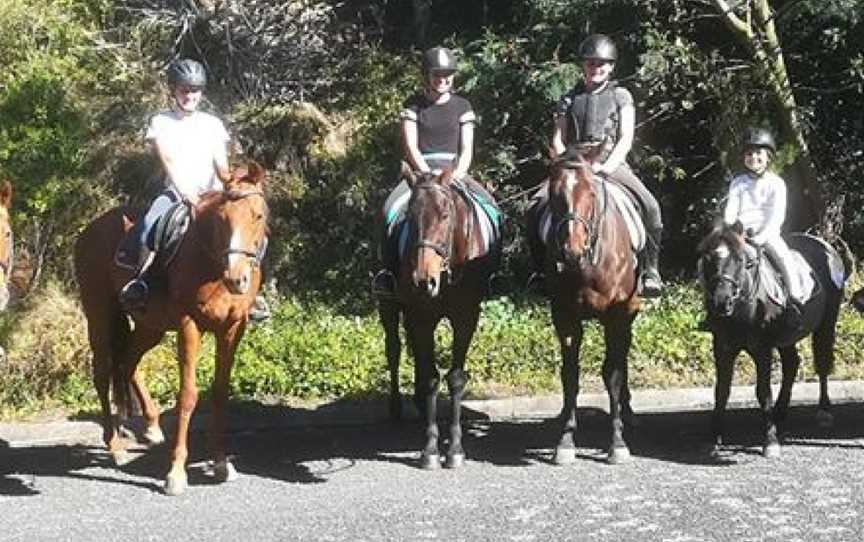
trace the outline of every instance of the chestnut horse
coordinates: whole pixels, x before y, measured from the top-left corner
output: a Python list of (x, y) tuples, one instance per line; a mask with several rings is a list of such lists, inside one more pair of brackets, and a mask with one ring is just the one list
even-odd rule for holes
[(9, 284), (14, 261), (13, 257), (14, 251), (14, 240), (11, 226), (10, 205), (11, 207), (12, 189), (11, 183), (7, 180), (0, 185), (0, 311), (6, 310), (10, 297)]
[(178, 330), (178, 353), (181, 377), (177, 409), (177, 423), (170, 469), (165, 480), (165, 492), (173, 496), (182, 493), (187, 487), (186, 461), (189, 423), (197, 401), (196, 366), (202, 333), (210, 330), (216, 338), (216, 367), (212, 390), (213, 406), (208, 435), (208, 444), (217, 481), (236, 479), (237, 474), (223, 451), (224, 409), (229, 390), (229, 380), (236, 349), (247, 325), (248, 313), (260, 285), (260, 255), (266, 236), (268, 211), (263, 192), (264, 170), (254, 162), (233, 170), (224, 190), (205, 193), (194, 207), (189, 228), (177, 254), (164, 271), (164, 288), (152, 290), (147, 305), (131, 314), (135, 324), (132, 331), (118, 300), (119, 289), (131, 278), (131, 272), (119, 269), (114, 262), (115, 252), (124, 235), (133, 225), (127, 208), (115, 208), (92, 221), (78, 237), (75, 248), (75, 271), (87, 320), (90, 345), (93, 352), (93, 377), (102, 408), (103, 439), (119, 464), (124, 458), (124, 447), (117, 423), (113, 420), (109, 392), (112, 386), (119, 411), (128, 408), (130, 384), (141, 405), (147, 428), (143, 437), (153, 444), (164, 440), (159, 424), (159, 413), (136, 369), (142, 355), (156, 345), (168, 330)]
[[(803, 304), (800, 322), (790, 322), (785, 316), (785, 309), (770, 297), (761, 269), (768, 265), (766, 257), (755, 247), (746, 241), (742, 225), (738, 223), (733, 226), (716, 226), (698, 246), (700, 274), (705, 290), (706, 310), (712, 333), (716, 374), (714, 411), (712, 419), (713, 455), (720, 454), (724, 429), (724, 415), (730, 392), (734, 362), (742, 350), (748, 352), (756, 364), (756, 394), (762, 413), (764, 438), (763, 455), (773, 457), (781, 455), (778, 427), (785, 421), (792, 388), (800, 363), (796, 343), (811, 333), (814, 365), (820, 381), (819, 418), (821, 424), (830, 425), (832, 417), (829, 411), (828, 377), (833, 368), (836, 323), (843, 294), (843, 284), (849, 273), (841, 257), (831, 246), (816, 237), (802, 234), (790, 235), (786, 239), (790, 249), (799, 253), (812, 271), (815, 282), (813, 293)], [(775, 348), (779, 351), (782, 368), (782, 381), (776, 403), (772, 405), (771, 378), (772, 353)]]
[(591, 164), (598, 149), (588, 147), (570, 150), (552, 164), (548, 186), (549, 234), (541, 232), (542, 207), (533, 206), (528, 218), (528, 232), (534, 252), (545, 251), (546, 292), (550, 299), (553, 324), (559, 341), (562, 356), (561, 377), (563, 391), (562, 432), (554, 453), (555, 464), (569, 464), (575, 462), (576, 411), (580, 371), (580, 349), (583, 337), (583, 321), (597, 319), (604, 330), (605, 352), (602, 374), (610, 401), (611, 441), (607, 458), (613, 464), (628, 461), (631, 455), (623, 436), (624, 419), (632, 415), (627, 377), (627, 365), (632, 336), (632, 325), (640, 306), (637, 285), (636, 263), (627, 227), (620, 212), (607, 196), (608, 182), (593, 176)]
[[(401, 315), (409, 346), (415, 362), (415, 402), (425, 417), (426, 443), (421, 456), (421, 466), (426, 469), (440, 468), (437, 417), (437, 395), (440, 378), (435, 357), (435, 330), (442, 318), (448, 318), (453, 329), (452, 366), (446, 377), (452, 399), (452, 417), (445, 466), (453, 469), (463, 464), (465, 455), (462, 445), (461, 403), (468, 376), (464, 369), (466, 356), (479, 320), (481, 303), (487, 292), (489, 278), (496, 268), (500, 238), (496, 217), (483, 217), (464, 183), (452, 181), (450, 172), (446, 171), (439, 176), (421, 174), (410, 181), (412, 188), (404, 225), (405, 250), (400, 258), (396, 298), (379, 301), (379, 315), (385, 334), (385, 349), (391, 380), (391, 412), (397, 416), (401, 413), (398, 373), (401, 347), (398, 327)], [(492, 228), (484, 231), (483, 221)]]

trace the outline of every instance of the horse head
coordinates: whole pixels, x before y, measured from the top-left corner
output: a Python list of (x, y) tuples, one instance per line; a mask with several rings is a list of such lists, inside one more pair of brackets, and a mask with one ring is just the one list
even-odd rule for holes
[(596, 195), (592, 185), (593, 175), (590, 156), (580, 149), (571, 149), (552, 163), (549, 186), (549, 205), (552, 222), (552, 238), (549, 243), (559, 272), (568, 269), (578, 269), (584, 262), (585, 256), (591, 254), (597, 234), (595, 211)]
[(756, 293), (759, 256), (755, 248), (746, 242), (743, 226), (738, 222), (733, 225), (717, 224), (698, 246), (700, 278), (704, 287), (706, 308), (709, 316), (713, 318), (729, 318), (733, 316), (745, 319), (753, 319), (756, 307)]
[(457, 210), (455, 192), (451, 189), (452, 175), (450, 171), (445, 171), (439, 175), (429, 174), (419, 174), (411, 179), (412, 193), (408, 204), (407, 217), (413, 227), (414, 234), (408, 261), (411, 268), (411, 279), (414, 287), (434, 298), (439, 294), (442, 283), (442, 277), (450, 273), (454, 247), (454, 232), (457, 219)]
[(260, 262), (266, 248), (268, 207), (264, 198), (263, 188), (265, 171), (259, 164), (250, 161), (233, 169), (229, 180), (225, 182), (224, 190), (208, 193), (203, 196), (196, 211), (196, 219), (203, 243), (202, 249), (212, 256), (212, 260), (220, 266), (223, 281), (233, 294), (246, 294), (252, 285), (253, 271), (260, 266)]

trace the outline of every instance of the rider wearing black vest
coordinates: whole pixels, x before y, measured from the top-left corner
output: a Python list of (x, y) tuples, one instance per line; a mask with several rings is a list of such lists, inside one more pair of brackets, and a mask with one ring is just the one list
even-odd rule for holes
[[(601, 152), (594, 166), (594, 172), (623, 187), (638, 201), (646, 228), (647, 240), (643, 254), (642, 297), (656, 297), (662, 293), (662, 284), (658, 269), (658, 260), (663, 226), (659, 204), (651, 193), (635, 175), (626, 162), (626, 158), (632, 145), (635, 122), (635, 112), (631, 93), (610, 79), (617, 59), (617, 50), (613, 41), (605, 35), (596, 34), (588, 37), (580, 44), (579, 52), (582, 62), (583, 80), (559, 100), (556, 111), (551, 153), (553, 159), (565, 153), (568, 145), (595, 143), (601, 146)], [(545, 187), (535, 197), (538, 205), (544, 205), (548, 197)]]

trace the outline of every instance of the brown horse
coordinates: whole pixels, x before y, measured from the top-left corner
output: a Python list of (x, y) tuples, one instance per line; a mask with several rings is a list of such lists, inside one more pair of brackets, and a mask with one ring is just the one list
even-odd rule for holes
[(385, 332), (385, 348), (391, 379), (391, 412), (397, 417), (401, 411), (398, 374), (401, 346), (398, 326), (402, 314), (408, 343), (415, 359), (415, 402), (425, 417), (426, 443), (421, 456), (421, 467), (428, 469), (440, 468), (437, 417), (437, 395), (440, 378), (435, 357), (435, 330), (442, 318), (448, 318), (453, 329), (452, 366), (446, 377), (452, 399), (452, 418), (445, 466), (451, 468), (462, 465), (465, 457), (461, 441), (461, 401), (468, 378), (464, 369), (466, 355), (479, 320), (481, 303), (487, 292), (489, 278), (496, 266), (499, 237), (496, 224), (484, 234), (482, 210), (478, 209), (464, 184), (453, 181), (449, 171), (437, 176), (426, 174), (411, 180), (412, 188), (405, 221), (405, 251), (400, 260), (396, 300), (380, 300), (378, 313)]
[(133, 225), (127, 208), (116, 208), (95, 219), (80, 235), (75, 245), (75, 267), (93, 355), (93, 375), (102, 408), (103, 439), (119, 464), (124, 459), (124, 446), (112, 414), (108, 391), (112, 385), (118, 409), (128, 408), (130, 384), (141, 405), (147, 427), (144, 438), (154, 444), (164, 440), (159, 424), (159, 413), (136, 369), (143, 354), (157, 344), (168, 330), (178, 330), (178, 350), (181, 378), (177, 409), (178, 417), (170, 469), (166, 477), (165, 492), (171, 495), (181, 494), (187, 487), (186, 463), (189, 423), (198, 398), (195, 370), (202, 332), (211, 331), (216, 339), (216, 367), (213, 388), (213, 408), (208, 434), (208, 444), (217, 480), (226, 481), (236, 478), (236, 472), (226, 457), (223, 446), (224, 410), (229, 390), (229, 380), (236, 349), (246, 327), (249, 311), (260, 285), (261, 278), (259, 257), (266, 236), (268, 211), (263, 192), (264, 170), (254, 162), (234, 170), (224, 190), (205, 193), (194, 208), (192, 221), (177, 254), (164, 271), (164, 288), (152, 291), (147, 306), (131, 315), (135, 323), (132, 331), (118, 300), (118, 292), (132, 274), (114, 265), (114, 254), (123, 236)]
[(5, 310), (10, 299), (9, 284), (12, 271), (14, 248), (14, 240), (11, 226), (10, 205), (11, 207), (12, 189), (11, 183), (7, 180), (0, 185), (0, 311)]
[(542, 210), (534, 206), (528, 218), (528, 231), (533, 251), (545, 250), (546, 291), (550, 298), (553, 323), (560, 345), (562, 357), (561, 377), (563, 391), (562, 432), (554, 454), (556, 464), (568, 464), (575, 461), (576, 401), (579, 389), (580, 355), (584, 320), (597, 319), (603, 327), (605, 340), (605, 357), (602, 370), (604, 382), (609, 396), (612, 431), (608, 457), (610, 463), (625, 462), (631, 457), (623, 435), (623, 419), (632, 415), (627, 377), (627, 361), (632, 338), (632, 325), (640, 305), (637, 289), (636, 265), (628, 231), (620, 212), (607, 199), (605, 181), (594, 178), (591, 167), (596, 149), (573, 149), (553, 163), (548, 186), (548, 204), (551, 227), (548, 234), (543, 234), (541, 226)]

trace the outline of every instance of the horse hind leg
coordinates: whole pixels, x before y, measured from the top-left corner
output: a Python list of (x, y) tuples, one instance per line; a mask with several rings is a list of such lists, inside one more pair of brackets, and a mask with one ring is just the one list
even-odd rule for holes
[(389, 374), (389, 412), (392, 420), (400, 420), (403, 414), (402, 407), (402, 398), (399, 383), (399, 371), (401, 352), (401, 343), (399, 332), (400, 309), (397, 304), (387, 301), (381, 301), (379, 305), (379, 318), (385, 334), (385, 353)]
[(812, 347), (815, 370), (819, 378), (820, 389), (817, 416), (817, 421), (820, 427), (829, 428), (833, 426), (834, 421), (828, 389), (828, 376), (833, 373), (834, 365), (834, 350), (836, 335), (836, 323), (838, 316), (840, 302), (839, 295), (837, 300), (828, 300), (829, 305), (826, 309), (826, 314), (819, 326), (812, 335)]
[[(88, 329), (88, 337), (93, 354), (92, 361), (92, 368), (93, 380), (101, 406), (102, 416), (103, 441), (111, 454), (114, 461), (118, 466), (124, 464), (127, 460), (124, 443), (120, 433), (120, 427), (118, 419), (114, 416), (112, 400), (112, 389), (116, 384), (116, 362), (115, 357), (116, 351), (114, 347), (118, 336), (126, 332), (122, 326), (129, 325), (122, 320), (122, 314), (111, 315), (108, 311), (100, 309), (96, 311), (87, 311)], [(116, 404), (116, 392), (114, 396)]]
[(786, 421), (791, 395), (792, 388), (800, 365), (800, 357), (794, 344), (786, 347), (779, 348), (782, 368), (782, 381), (777, 400), (775, 404), (773, 412), (774, 421), (781, 430)]

